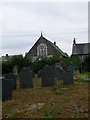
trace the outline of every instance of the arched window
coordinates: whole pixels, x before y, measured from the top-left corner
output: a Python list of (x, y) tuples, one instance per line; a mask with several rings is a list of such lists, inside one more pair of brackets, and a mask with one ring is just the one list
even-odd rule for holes
[(37, 56), (46, 56), (47, 54), (47, 48), (46, 44), (43, 43), (43, 44), (38, 45), (37, 50)]

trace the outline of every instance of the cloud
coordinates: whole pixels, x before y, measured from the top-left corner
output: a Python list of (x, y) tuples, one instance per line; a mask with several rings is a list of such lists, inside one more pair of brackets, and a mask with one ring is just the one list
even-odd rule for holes
[(3, 3), (2, 6), (3, 19), (2, 32), (3, 50), (3, 54), (7, 52), (8, 53), (10, 53), (10, 49), (12, 52), (12, 49), (18, 49), (17, 53), (19, 53), (21, 48), (21, 53), (25, 54), (23, 53), (28, 52), (23, 48), (31, 48), (31, 47), (36, 41), (39, 37), (40, 35), (40, 31), (42, 30), (45, 37), (48, 38), (49, 38), (50, 41), (56, 41), (58, 46), (61, 48), (70, 55), (71, 53), (71, 49), (72, 41), (73, 37), (76, 37), (79, 43), (80, 42), (87, 42), (88, 40), (88, 16), (88, 3), (68, 3), (70, 2), (64, 3), (30, 3), (24, 2), (26, 3)]

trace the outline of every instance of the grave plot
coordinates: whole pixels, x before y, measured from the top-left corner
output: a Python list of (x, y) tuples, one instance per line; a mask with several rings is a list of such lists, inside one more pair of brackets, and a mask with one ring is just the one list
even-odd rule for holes
[(9, 79), (3, 78), (2, 81), (2, 101), (9, 100), (11, 100), (12, 96), (13, 86), (13, 81)]
[(42, 70), (40, 74), (41, 74), (42, 80), (42, 87), (44, 87), (53, 86), (54, 84), (54, 74), (53, 67), (46, 65)]
[(13, 73), (9, 73), (5, 75), (6, 80), (7, 79), (11, 79), (13, 82), (13, 89), (15, 90), (17, 88), (17, 84), (16, 77)]
[(23, 68), (19, 76), (20, 76), (20, 88), (33, 88), (33, 76), (32, 71), (29, 71), (31, 70), (27, 68)]

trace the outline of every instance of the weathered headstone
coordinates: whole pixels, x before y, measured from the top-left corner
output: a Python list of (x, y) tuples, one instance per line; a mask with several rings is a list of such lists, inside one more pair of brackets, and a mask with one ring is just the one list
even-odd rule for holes
[(32, 71), (29, 71), (31, 70), (27, 68), (23, 68), (20, 74), (20, 88), (33, 88), (33, 76)]
[(41, 68), (38, 72), (38, 77), (41, 77), (41, 74), (42, 70)]
[(63, 81), (64, 85), (69, 85), (74, 84), (73, 74), (73, 70), (71, 69), (67, 69), (65, 72), (64, 79), (64, 83)]
[(0, 101), (2, 101), (2, 77), (0, 77)]
[(64, 70), (59, 67), (54, 67), (54, 79), (57, 80), (63, 80), (64, 78), (64, 72), (65, 74)]
[(31, 72), (32, 70), (32, 74), (34, 78), (34, 71), (32, 66), (28, 66), (30, 67), (27, 67)]
[(42, 87), (44, 87), (53, 86), (54, 84), (54, 74), (53, 67), (51, 67), (47, 65), (42, 69), (41, 73), (42, 81)]
[(6, 80), (7, 79), (11, 79), (13, 82), (13, 89), (16, 89), (17, 86), (16, 77), (13, 73), (9, 73), (5, 75)]
[(13, 86), (13, 81), (9, 79), (3, 78), (2, 81), (2, 101), (9, 100), (11, 100), (12, 96)]

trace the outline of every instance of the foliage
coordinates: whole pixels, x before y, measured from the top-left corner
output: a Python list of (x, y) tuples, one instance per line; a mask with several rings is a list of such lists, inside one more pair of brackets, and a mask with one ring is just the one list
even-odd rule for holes
[(71, 57), (71, 61), (73, 64), (75, 70), (78, 70), (80, 67), (80, 59), (78, 55), (72, 55)]
[(84, 63), (84, 69), (86, 72), (90, 72), (90, 54), (85, 58)]
[(70, 58), (68, 57), (64, 57), (62, 56), (60, 60), (60, 64), (65, 71), (69, 66), (71, 62)]
[(48, 109), (46, 109), (44, 115), (44, 119), (46, 120), (50, 119), (48, 120), (54, 120), (55, 119), (50, 113)]
[(10, 59), (8, 59), (8, 61), (2, 63), (2, 74), (9, 73), (9, 72), (13, 72), (13, 68), (16, 64), (18, 67), (18, 71), (20, 72), (23, 67), (26, 67), (32, 65), (31, 60), (31, 59), (27, 57), (23, 57), (22, 55), (17, 55), (19, 56), (14, 56)]
[(31, 58), (26, 55), (24, 58), (22, 55), (17, 55), (19, 56), (14, 56), (10, 59), (8, 59), (8, 61), (3, 63), (2, 66), (2, 74), (8, 73), (13, 71), (13, 67), (15, 66), (19, 67), (18, 68), (19, 73), (23, 67), (25, 67), (32, 66), (34, 71), (35, 72), (39, 72), (37, 71), (41, 69), (47, 64), (51, 66), (57, 63), (58, 63), (65, 69), (69, 66), (70, 62), (70, 58), (63, 58), (65, 57), (60, 58), (58, 55), (54, 55), (51, 57), (42, 57), (41, 60), (36, 61), (33, 63), (31, 62)]
[(35, 72), (36, 72), (41, 69), (47, 64), (51, 66), (52, 65), (53, 65), (58, 62), (59, 62), (59, 56), (55, 55), (54, 56), (49, 58), (45, 57), (44, 57), (40, 60), (33, 63), (33, 68)]
[(63, 91), (60, 91), (57, 89), (58, 88), (54, 86), (53, 88), (53, 92), (58, 95), (59, 94), (63, 94)]

